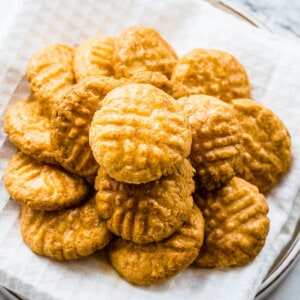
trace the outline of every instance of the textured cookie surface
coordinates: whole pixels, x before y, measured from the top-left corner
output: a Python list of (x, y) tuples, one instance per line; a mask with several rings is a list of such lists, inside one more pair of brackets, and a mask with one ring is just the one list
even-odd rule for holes
[(27, 65), (26, 72), (27, 79), (30, 83), (30, 87), (36, 99), (40, 104), (43, 114), (48, 117), (51, 117), (52, 112), (56, 104), (73, 83), (75, 80), (73, 72), (73, 66), (74, 48), (61, 44), (55, 44), (46, 47), (33, 54)]
[(40, 105), (35, 101), (25, 100), (18, 102), (10, 109), (6, 112), (5, 117), (4, 129), (13, 144), (25, 153), (39, 160), (51, 163), (57, 163), (55, 156), (55, 148), (51, 145), (50, 134), (51, 125), (48, 118), (40, 114)]
[(265, 243), (265, 240), (269, 231), (268, 205), (266, 200), (262, 194), (258, 191), (257, 187), (238, 177), (233, 177), (229, 184), (216, 193), (208, 195), (204, 198), (196, 196), (195, 199), (203, 214), (205, 221), (205, 239), (199, 255), (195, 261), (194, 264), (200, 267), (214, 268), (215, 267), (223, 267), (242, 266), (248, 264), (258, 255)]
[(66, 94), (56, 108), (51, 121), (52, 128), (51, 133), (51, 141), (53, 145), (57, 150), (56, 155), (56, 159), (68, 170), (80, 176), (86, 176), (95, 175), (98, 169), (98, 165), (93, 156), (89, 143), (89, 127), (95, 111), (100, 108), (102, 100), (108, 91), (120, 85), (122, 82), (108, 77), (100, 76), (98, 77), (91, 77), (84, 79), (79, 83), (73, 86)]
[(47, 164), (36, 160), (26, 155), (21, 152), (17, 152), (10, 160), (5, 171), (4, 180), (5, 185), (8, 192), (15, 201), (25, 204), (35, 209), (46, 210), (55, 210), (74, 205), (83, 200), (88, 195), (88, 188), (83, 179), (74, 175), (68, 173), (59, 166)]
[(177, 61), (177, 55), (173, 49), (154, 29), (140, 26), (133, 26), (124, 30), (120, 36), (116, 39), (114, 57), (114, 66), (115, 76), (118, 78), (124, 77), (129, 78), (136, 72), (145, 71), (160, 72), (169, 78)]
[(250, 93), (250, 86), (248, 76), (244, 67), (235, 57), (228, 53), (223, 51), (211, 49), (194, 49), (180, 58), (172, 74), (172, 80), (174, 83), (174, 97), (177, 98), (194, 94), (204, 94), (214, 96), (226, 102), (235, 98), (248, 98)]
[(236, 112), (236, 115), (242, 129), (242, 142), (243, 146), (242, 155), (242, 166), (237, 169), (237, 175), (257, 186), (262, 193), (269, 191), (280, 179), (287, 171), (291, 163), (291, 138), (287, 129), (281, 120), (269, 109), (251, 99), (236, 99), (231, 102)]
[(239, 125), (235, 116), (234, 111), (230, 105), (214, 97), (205, 95), (190, 95), (192, 96), (180, 98), (178, 101), (187, 116), (192, 129), (192, 144), (190, 158), (193, 166), (196, 170), (198, 178), (198, 186), (210, 191), (221, 187), (227, 183), (235, 175), (235, 169), (239, 167), (240, 161), (241, 135)]
[(193, 169), (188, 160), (184, 161), (173, 174), (162, 177), (158, 180), (143, 184), (130, 184), (116, 181), (107, 174), (104, 169), (100, 167), (96, 178), (95, 185), (96, 190), (98, 190), (95, 198), (99, 213), (102, 218), (107, 220), (107, 226), (112, 232), (126, 240), (131, 240), (137, 243), (147, 243), (161, 240), (169, 236), (182, 225), (185, 220), (187, 220), (193, 206), (193, 200), (191, 195), (194, 190)]
[(97, 250), (104, 248), (109, 242), (111, 238), (111, 234), (107, 229), (104, 221), (98, 215), (93, 199), (90, 200), (78, 207), (51, 212), (35, 210), (27, 206), (22, 207), (21, 220), (21, 228), (22, 236), (25, 242), (32, 251), (42, 256), (45, 256), (57, 260), (71, 260), (90, 255)]
[(170, 95), (172, 96), (173, 90), (171, 81), (164, 75), (163, 74), (159, 72), (145, 71), (141, 71), (133, 74), (133, 76), (129, 79), (136, 83), (145, 83), (150, 84), (164, 91)]
[(129, 241), (125, 241), (119, 238), (113, 241), (109, 246), (109, 254), (111, 262), (116, 271), (126, 280), (137, 285), (148, 285), (161, 283), (174, 276), (188, 267), (197, 256), (203, 241), (204, 229), (204, 223), (202, 215), (198, 208), (195, 205), (189, 219), (183, 226), (170, 237), (162, 241), (148, 244), (137, 244)]
[(109, 36), (98, 36), (90, 39), (81, 44), (78, 48), (75, 49), (74, 60), (74, 71), (75, 77), (77, 82), (85, 78), (93, 76), (113, 76), (112, 57), (114, 50), (114, 38)]
[(90, 138), (90, 144), (95, 158), (99, 164), (105, 168), (109, 175), (117, 180), (132, 183), (143, 183), (157, 179), (172, 172), (176, 165), (189, 155), (191, 143), (191, 131), (188, 124), (187, 118), (183, 114), (179, 112), (180, 107), (174, 99), (162, 91), (148, 84), (128, 84), (115, 89), (108, 93), (102, 102), (102, 108), (95, 113), (91, 125), (89, 134)]

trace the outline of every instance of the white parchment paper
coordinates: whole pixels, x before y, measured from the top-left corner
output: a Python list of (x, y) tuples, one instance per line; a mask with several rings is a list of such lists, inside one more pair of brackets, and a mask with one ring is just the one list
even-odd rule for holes
[[(300, 184), (300, 132), (297, 128), (300, 120), (300, 44), (280, 38), (262, 29), (258, 29), (235, 18), (200, 0), (166, 0), (162, 1), (136, 0), (54, 0), (50, 1), (34, 0), (20, 0), (20, 9), (5, 39), (0, 41), (0, 178), (0, 284), (16, 292), (29, 299), (61, 299), (65, 300), (90, 299), (181, 299), (219, 299), (242, 300), (253, 299), (262, 281), (278, 255), (291, 238), (300, 214), (300, 200), (298, 196)], [(118, 36), (125, 27), (131, 25), (144, 25), (153, 27), (160, 32), (163, 37), (169, 41), (180, 56), (193, 48), (211, 48), (222, 49), (235, 55), (244, 65), (248, 72), (252, 87), (252, 98), (273, 110), (284, 122), (291, 133), (293, 157), (292, 166), (288, 174), (267, 196), (270, 207), (271, 228), (266, 245), (255, 261), (248, 266), (241, 268), (213, 270), (204, 270), (190, 268), (164, 284), (152, 287), (137, 287), (129, 284), (119, 277), (109, 264), (104, 252), (100, 252), (88, 258), (76, 261), (60, 263), (33, 254), (22, 241), (19, 225), (19, 206), (9, 199), (2, 182), (3, 173), (8, 160), (15, 150), (8, 140), (2, 129), (4, 112), (14, 102), (28, 97), (28, 86), (22, 80), (27, 62), (34, 51), (51, 43), (63, 43), (75, 46), (90, 37), (102, 34)]]

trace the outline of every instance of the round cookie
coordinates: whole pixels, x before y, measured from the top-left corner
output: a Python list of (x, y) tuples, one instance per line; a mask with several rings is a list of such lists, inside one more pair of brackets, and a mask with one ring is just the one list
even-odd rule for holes
[(195, 195), (195, 200), (202, 212), (205, 222), (205, 237), (204, 242), (199, 254), (194, 263), (198, 267), (210, 268), (223, 267), (243, 266), (253, 261), (263, 247), (269, 231), (268, 205), (264, 196), (258, 191), (257, 187), (238, 177), (234, 177), (227, 185), (217, 192), (206, 195), (205, 198)]
[(36, 51), (31, 57), (28, 62), (26, 68), (26, 76), (29, 82), (33, 80), (43, 69), (50, 65), (55, 64), (59, 64), (64, 63), (69, 66), (73, 64), (74, 50), (73, 48), (67, 45), (61, 44), (52, 44)]
[(214, 96), (226, 102), (235, 98), (248, 98), (250, 94), (250, 83), (245, 69), (241, 63), (232, 55), (224, 51), (211, 49), (202, 49), (198, 48), (192, 50), (181, 57), (174, 69), (171, 79), (174, 85), (173, 97), (178, 98), (195, 94), (204, 94)]
[(18, 102), (5, 113), (4, 131), (7, 133), (10, 140), (13, 144), (23, 152), (35, 158), (35, 159), (49, 163), (57, 164), (58, 163), (55, 158), (55, 149), (52, 145), (50, 139), (50, 133), (51, 125), (48, 118), (40, 114), (40, 107), (38, 102), (29, 100), (26, 100)]
[(255, 185), (259, 188), (260, 192), (265, 193), (269, 191), (282, 177), (287, 171), (291, 163), (291, 138), (287, 129), (281, 120), (269, 109), (251, 99), (237, 99), (230, 102), (236, 113), (235, 114), (240, 124), (242, 132), (242, 142), (243, 146), (242, 153), (242, 164), (236, 171), (237, 176), (241, 177)]
[(116, 40), (114, 56), (114, 65), (113, 65), (116, 78), (124, 77), (129, 78), (137, 72), (146, 71), (159, 72), (163, 74), (169, 79), (178, 58), (173, 48), (169, 45), (167, 41), (162, 38), (158, 32), (151, 28), (139, 26), (133, 26), (124, 30)]
[(51, 119), (52, 112), (55, 108), (56, 104), (75, 81), (73, 70), (73, 66), (74, 48), (61, 44), (53, 44), (37, 51), (31, 58), (28, 63), (26, 69), (26, 75), (35, 98), (40, 104), (42, 113)]
[(197, 173), (197, 185), (200, 189), (204, 189), (210, 191), (220, 188), (229, 182), (235, 174), (235, 170), (239, 167), (240, 161), (241, 137), (240, 128), (236, 118), (234, 111), (230, 105), (212, 96), (202, 95), (190, 95), (192, 96), (180, 98), (178, 102), (181, 106), (183, 111), (187, 114), (190, 125), (192, 129), (192, 144), (190, 156), (191, 162)]
[(27, 206), (23, 206), (21, 214), (21, 230), (22, 236), (25, 242), (32, 251), (39, 255), (48, 257), (57, 260), (72, 260), (87, 256), (93, 253), (97, 250), (104, 248), (109, 242), (111, 238), (111, 233), (107, 230), (105, 222), (98, 216), (96, 208), (92, 198), (80, 206), (69, 209), (51, 212), (35, 210)]
[(138, 184), (158, 179), (163, 175), (171, 174), (177, 166), (183, 159), (189, 155), (191, 144), (191, 132), (186, 117), (180, 111), (180, 107), (174, 99), (162, 91), (149, 84), (129, 84), (117, 88), (108, 93), (102, 102), (102, 108), (95, 113), (90, 128), (90, 144), (95, 158), (98, 163), (105, 168), (110, 176), (119, 181)]
[(162, 241), (148, 244), (137, 244), (130, 241), (125, 241), (119, 238), (113, 241), (108, 247), (110, 260), (115, 270), (126, 280), (131, 283), (138, 285), (144, 285), (159, 284), (178, 274), (189, 266), (197, 256), (200, 248), (203, 242), (204, 228), (204, 221), (200, 211), (195, 205), (189, 219), (183, 226), (170, 237)]
[(150, 84), (162, 90), (168, 94), (172, 96), (173, 90), (173, 88), (171, 82), (166, 76), (159, 72), (143, 71), (139, 72), (134, 73), (130, 79), (132, 82), (139, 83), (145, 83)]
[(107, 220), (107, 226), (110, 231), (126, 240), (130, 240), (136, 243), (147, 243), (155, 241), (159, 241), (169, 236), (183, 224), (188, 218), (191, 212), (193, 205), (193, 200), (191, 195), (194, 190), (193, 169), (188, 160), (184, 160), (182, 164), (172, 174), (162, 177), (158, 180), (143, 184), (130, 184), (116, 181), (108, 175), (104, 168), (100, 167), (95, 182), (95, 188), (97, 192), (95, 199), (99, 213), (102, 218)]
[(97, 174), (98, 165), (93, 156), (89, 143), (89, 127), (96, 110), (100, 108), (102, 100), (107, 93), (114, 88), (123, 84), (122, 82), (111, 77), (100, 76), (96, 77), (89, 77), (74, 85), (65, 95), (60, 103), (58, 103), (51, 120), (51, 143), (56, 149), (56, 158), (65, 169), (80, 176), (93, 176)]
[(77, 83), (78, 82), (85, 78), (93, 76), (113, 76), (112, 58), (114, 51), (114, 44), (115, 38), (108, 36), (96, 36), (82, 43), (79, 47), (75, 49), (74, 62), (74, 72)]
[(70, 174), (59, 166), (44, 163), (36, 160), (19, 151), (11, 158), (5, 170), (4, 179), (5, 186), (8, 192), (15, 201), (26, 205), (34, 209), (45, 210), (57, 210), (77, 204), (85, 198), (89, 191), (84, 179), (72, 174)]

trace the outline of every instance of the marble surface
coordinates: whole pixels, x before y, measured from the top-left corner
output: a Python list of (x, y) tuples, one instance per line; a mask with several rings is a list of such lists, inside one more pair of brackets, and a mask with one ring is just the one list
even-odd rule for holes
[[(231, 5), (235, 8), (243, 11), (257, 19), (274, 33), (300, 42), (300, 0), (287, 0), (283, 1), (277, 0), (222, 0), (221, 2)], [(298, 300), (300, 293), (300, 259), (295, 265), (288, 275), (281, 283), (265, 300), (280, 300), (284, 299), (293, 300)], [(0, 38), (4, 33), (1, 29), (5, 28), (9, 24), (10, 20), (9, 18), (15, 9), (18, 0), (9, 0), (11, 1), (0, 0)], [(7, 300), (7, 298), (0, 292), (0, 300)]]
[(242, 9), (244, 11), (255, 18), (276, 34), (294, 39), (300, 41), (300, 0), (287, 0), (283, 1), (279, 0), (224, 0), (223, 2), (233, 6), (233, 7)]

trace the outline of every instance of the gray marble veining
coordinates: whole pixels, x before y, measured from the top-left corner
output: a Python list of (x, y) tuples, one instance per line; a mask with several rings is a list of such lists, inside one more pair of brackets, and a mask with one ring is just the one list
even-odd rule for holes
[(238, 8), (239, 7), (246, 12), (253, 16), (262, 23), (273, 32), (279, 35), (295, 39), (300, 41), (300, 0), (224, 0), (223, 2)]

